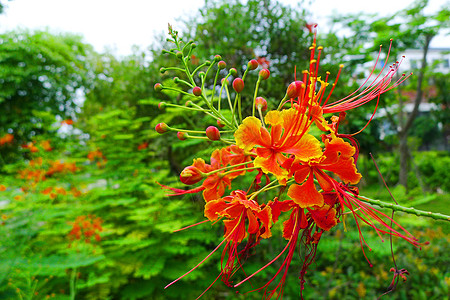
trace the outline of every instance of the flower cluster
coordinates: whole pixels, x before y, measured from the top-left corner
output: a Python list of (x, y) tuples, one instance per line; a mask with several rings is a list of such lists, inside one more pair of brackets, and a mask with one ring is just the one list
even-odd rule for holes
[[(332, 94), (342, 69), (342, 64), (331, 88), (327, 92), (329, 72), (323, 80), (318, 74), (322, 47), (317, 47), (315, 34), (310, 50), (311, 56), (308, 69), (303, 71), (301, 80), (296, 80), (289, 85), (285, 95), (276, 105), (276, 109), (266, 112), (268, 105), (265, 99), (257, 96), (260, 83), (270, 77), (269, 70), (262, 68), (259, 73), (252, 104), (247, 105), (242, 100), (247, 73), (258, 68), (259, 63), (256, 59), (249, 62), (242, 77), (238, 77), (236, 69), (225, 70), (226, 64), (219, 55), (190, 71), (189, 63), (195, 44), (191, 41), (184, 44), (176, 32), (169, 28), (172, 40), (176, 47), (166, 52), (180, 60), (185, 69), (186, 81), (176, 78), (177, 83), (184, 84), (191, 92), (179, 91), (191, 99), (184, 108), (203, 112), (215, 119), (222, 131), (211, 125), (204, 131), (171, 128), (167, 123), (159, 123), (155, 128), (158, 133), (177, 131), (178, 138), (182, 140), (192, 138), (221, 142), (228, 145), (212, 152), (209, 165), (203, 158), (197, 158), (180, 173), (180, 181), (187, 185), (200, 184), (189, 190), (185, 190), (162, 186), (177, 195), (202, 192), (205, 201), (204, 214), (207, 220), (214, 224), (224, 222), (224, 240), (203, 260), (193, 269), (171, 283), (167, 287), (190, 273), (222, 246), (221, 272), (214, 282), (220, 278), (228, 286), (237, 287), (283, 256), (281, 267), (268, 282), (257, 290), (263, 289), (265, 298), (282, 297), (284, 282), (296, 248), (302, 242), (307, 250), (300, 273), (301, 291), (305, 282), (304, 276), (308, 267), (314, 260), (318, 244), (324, 232), (328, 231), (338, 224), (346, 214), (352, 215), (359, 231), (362, 250), (366, 247), (370, 249), (361, 233), (360, 222), (365, 223), (380, 235), (387, 234), (402, 238), (414, 245), (419, 246), (416, 238), (389, 217), (363, 201), (356, 186), (362, 177), (356, 167), (359, 151), (359, 146), (354, 134), (343, 134), (339, 132), (339, 125), (346, 117), (346, 112), (373, 100), (379, 101), (380, 95), (394, 88), (407, 78), (403, 73), (398, 80), (393, 80), (400, 63), (384, 68), (375, 76), (375, 66), (370, 76), (355, 92), (340, 100), (332, 100)], [(238, 270), (243, 270), (242, 265), (251, 249), (272, 236), (272, 226), (284, 218), (282, 237), (288, 241), (283, 250), (267, 264), (238, 283), (233, 282), (232, 278)], [(220, 91), (219, 95), (205, 91), (206, 77), (215, 65), (217, 70), (212, 91)], [(233, 101), (228, 90), (228, 78), (233, 79), (232, 85), (235, 97)], [(175, 90), (158, 83), (154, 86), (157, 91)], [(183, 107), (165, 102), (160, 104), (159, 108)], [(225, 75), (220, 86), (216, 86), (220, 74)], [(279, 192), (268, 201), (263, 201), (274, 191)], [(245, 107), (252, 115), (242, 118)], [(181, 68), (161, 68), (164, 72)], [(251, 182), (250, 186), (238, 186), (243, 182)], [(252, 179), (238, 181), (239, 176)], [(389, 221), (397, 225), (395, 230)], [(389, 51), (384, 66), (389, 56)]]
[(103, 231), (102, 225), (103, 221), (100, 217), (98, 217), (91, 215), (86, 216), (82, 215), (77, 217), (73, 223), (72, 228), (68, 235), (69, 241), (70, 241), (69, 248), (72, 246), (72, 242), (83, 239), (85, 243), (90, 244), (93, 237), (97, 243), (101, 241), (101, 237), (99, 233)]
[(5, 136), (0, 137), (0, 146), (3, 146), (5, 144), (9, 144), (13, 142), (14, 138), (14, 136), (13, 135), (8, 133), (8, 134), (3, 135)]

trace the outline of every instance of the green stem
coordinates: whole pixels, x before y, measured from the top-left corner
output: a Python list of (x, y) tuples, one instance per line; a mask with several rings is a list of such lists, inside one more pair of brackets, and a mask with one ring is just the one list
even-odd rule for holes
[(261, 79), (261, 77), (258, 77), (258, 78), (255, 89), (253, 100), (252, 112), (252, 116), (255, 116), (255, 102), (257, 97), (257, 93), (260, 85)]
[(414, 214), (418, 216), (433, 218), (433, 219), (438, 220), (450, 221), (450, 216), (438, 213), (429, 212), (416, 209), (412, 207), (405, 207), (403, 206), (372, 199), (366, 197), (360, 196), (356, 197), (363, 201), (383, 208), (387, 208), (391, 209), (395, 211), (401, 211), (410, 214)]
[(71, 300), (75, 300), (76, 293), (76, 289), (77, 273), (77, 268), (73, 268), (72, 271), (70, 281), (70, 298)]
[(251, 194), (251, 196), (247, 199), (249, 200), (253, 200), (256, 196), (262, 192), (267, 190), (274, 184), (278, 183), (278, 181), (276, 180), (274, 180), (259, 190)]
[(247, 165), (252, 163), (252, 161), (248, 161), (246, 162), (237, 164), (228, 166), (218, 169), (215, 170), (207, 173), (204, 173), (205, 176), (209, 176), (216, 173), (229, 169), (236, 167), (243, 166)]
[[(220, 71), (219, 67), (218, 67), (215, 77), (213, 86), (212, 91), (211, 97), (210, 101), (213, 106), (214, 104), (214, 99), (215, 91), (217, 90), (215, 90), (218, 78)], [(218, 109), (216, 110), (220, 111), (220, 94), (219, 96), (218, 105)]]
[(209, 111), (209, 110), (201, 108), (193, 108), (180, 105), (179, 105), (168, 103), (165, 102), (164, 105), (170, 107), (179, 108), (189, 110), (197, 111), (201, 111), (205, 112)]
[(247, 167), (249, 168), (245, 168), (233, 170), (220, 174), (223, 176), (233, 173), (238, 172), (250, 170), (255, 170), (260, 168), (258, 167)]
[(284, 102), (288, 99), (287, 94), (286, 94), (284, 98), (281, 100), (279, 105), (277, 109), (278, 111), (281, 110), (282, 107)]
[(241, 94), (238, 94), (237, 96), (238, 104), (238, 108), (239, 122), (242, 123), (242, 115)]

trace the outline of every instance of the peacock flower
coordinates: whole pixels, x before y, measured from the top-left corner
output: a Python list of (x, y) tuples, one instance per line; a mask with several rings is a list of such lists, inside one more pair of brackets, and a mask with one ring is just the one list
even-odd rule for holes
[(321, 187), (325, 192), (333, 190), (332, 177), (324, 171), (328, 171), (338, 176), (344, 183), (357, 184), (362, 176), (357, 171), (354, 161), (355, 148), (340, 138), (335, 137), (330, 141), (325, 139), (325, 150), (321, 156), (317, 158), (305, 161), (301, 161), (293, 164), (290, 168), (290, 172), (294, 174), (295, 181), (300, 184), (293, 184), (289, 187), (288, 196), (292, 198), (294, 202), (304, 208), (306, 207), (317, 206), (321, 207), (324, 203), (323, 195), (317, 191), (314, 182), (314, 176)]
[(285, 155), (293, 154), (297, 159), (304, 160), (320, 157), (322, 154), (320, 147), (320, 143), (315, 137), (308, 133), (311, 123), (307, 116), (299, 112), (295, 109), (289, 109), (280, 111), (270, 111), (265, 117), (265, 124), (270, 126), (270, 131), (262, 125), (261, 121), (254, 117), (247, 117), (239, 127), (235, 133), (236, 145), (246, 151), (250, 151), (255, 147), (257, 156), (254, 161), (255, 167), (260, 167), (265, 174), (271, 173), (275, 176), (281, 184), (285, 184), (289, 174), (287, 170), (280, 166), (289, 158)]
[[(225, 226), (225, 239), (239, 243), (249, 234), (255, 234), (263, 238), (268, 238), (272, 236), (270, 229), (272, 223), (272, 219), (270, 206), (266, 206), (262, 209), (256, 201), (248, 199), (246, 193), (243, 191), (237, 190), (232, 192), (230, 196), (207, 202), (205, 206), (205, 216), (212, 222), (216, 221), (220, 218), (225, 218), (224, 222)], [(246, 221), (248, 223), (247, 230), (245, 225)]]

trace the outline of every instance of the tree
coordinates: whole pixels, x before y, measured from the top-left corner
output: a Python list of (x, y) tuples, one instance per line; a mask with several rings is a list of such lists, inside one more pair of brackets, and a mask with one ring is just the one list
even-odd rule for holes
[(41, 112), (48, 112), (63, 119), (73, 117), (79, 108), (77, 102), (81, 98), (82, 92), (89, 89), (92, 74), (90, 59), (93, 52), (92, 47), (83, 43), (80, 36), (66, 34), (62, 35), (54, 35), (47, 32), (38, 31), (34, 32), (12, 32), (0, 35), (0, 61), (2, 68), (0, 75), (0, 82), (2, 86), (0, 93), (0, 133), (11, 132), (19, 142), (26, 142), (35, 135), (43, 131)]
[[(399, 184), (407, 187), (408, 166), (410, 157), (407, 141), (410, 133), (411, 128), (419, 112), (419, 106), (424, 97), (424, 89), (427, 83), (428, 79), (426, 75), (428, 69), (427, 57), (430, 44), (432, 40), (441, 30), (449, 25), (450, 14), (449, 10), (444, 8), (432, 15), (427, 15), (424, 11), (428, 4), (428, 0), (418, 0), (409, 7), (401, 11), (382, 18), (375, 16), (348, 16), (341, 19), (346, 28), (352, 29), (352, 35), (361, 40), (361, 37), (367, 37), (374, 41), (373, 46), (368, 51), (372, 51), (378, 48), (380, 44), (385, 44), (387, 40), (392, 39), (395, 43), (391, 51), (391, 55), (398, 58), (400, 53), (407, 49), (422, 49), (422, 57), (419, 68), (416, 75), (410, 79), (408, 86), (402, 85), (397, 88), (397, 95), (394, 101), (398, 102), (398, 114), (397, 118), (392, 115), (388, 116), (393, 128), (396, 128), (399, 144), (400, 165)], [(412, 89), (415, 96), (412, 100), (414, 104), (412, 112), (407, 116), (403, 110), (405, 100), (408, 100), (404, 93), (406, 89)], [(392, 95), (383, 98), (386, 99), (392, 98)], [(412, 80), (416, 77), (416, 83)]]

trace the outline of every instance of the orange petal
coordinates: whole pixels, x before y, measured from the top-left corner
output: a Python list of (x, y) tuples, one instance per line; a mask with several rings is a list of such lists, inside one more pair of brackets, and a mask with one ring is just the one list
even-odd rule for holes
[(257, 157), (254, 161), (254, 166), (257, 167), (261, 168), (264, 173), (266, 174), (271, 173), (276, 176), (277, 179), (282, 185), (288, 177), (288, 171), (285, 169), (281, 168), (278, 162), (278, 156), (282, 156), (282, 154), (272, 153), (274, 154), (271, 155), (267, 158)]
[(259, 230), (259, 223), (254, 213), (249, 209), (247, 209), (248, 227), (247, 231), (251, 234), (257, 233)]
[(325, 192), (332, 191), (334, 188), (330, 181), (329, 176), (320, 171), (315, 168), (314, 169), (314, 174), (320, 186)]
[(340, 179), (345, 183), (357, 184), (363, 176), (359, 172), (358, 174), (356, 167), (354, 163), (354, 159), (351, 157), (347, 159), (339, 159), (337, 163), (330, 165), (321, 166), (321, 168), (330, 171), (339, 176)]
[(225, 232), (224, 236), (230, 241), (235, 241), (233, 242), (239, 243), (246, 237), (247, 233), (245, 229), (245, 224), (242, 219), (243, 218), (234, 218), (236, 219), (229, 220), (225, 220), (224, 222), (225, 228)]
[[(298, 140), (294, 145), (287, 149), (283, 149), (283, 152), (296, 155), (295, 156), (299, 159), (303, 161), (307, 161), (312, 159), (317, 158), (323, 155), (322, 149), (321, 149), (319, 140), (318, 140), (313, 136), (309, 134), (304, 134), (301, 139)], [(292, 137), (288, 139), (293, 139), (296, 137)]]
[(336, 160), (338, 155), (340, 158), (349, 158), (353, 156), (355, 154), (356, 150), (350, 143), (346, 142), (341, 138), (339, 138), (335, 137), (333, 133), (331, 141), (327, 140), (325, 142), (325, 149), (324, 154), (327, 158), (327, 163), (329, 159), (330, 160), (331, 160), (329, 163)]
[(273, 223), (272, 222), (272, 218), (271, 207), (267, 206), (260, 212), (256, 214), (260, 220), (264, 228), (264, 232), (261, 235), (262, 238), (269, 238), (273, 235), (272, 234), (270, 229)]
[(311, 168), (307, 165), (303, 165), (297, 168), (296, 169), (294, 176), (296, 182), (300, 184), (304, 182), (309, 174), (311, 173)]
[(263, 128), (260, 120), (252, 116), (244, 119), (243, 123), (239, 127), (234, 134), (237, 146), (245, 150), (246, 151), (250, 151), (255, 145), (259, 145), (265, 147), (270, 147), (271, 140), (269, 132), (264, 128)]
[(216, 199), (218, 200), (213, 200), (206, 203), (204, 213), (205, 217), (209, 219), (210, 221), (214, 221), (218, 219), (219, 217), (224, 215), (224, 211), (228, 206), (228, 204), (222, 199)]
[(336, 210), (327, 205), (324, 205), (323, 207), (310, 211), (311, 216), (314, 220), (317, 226), (322, 229), (327, 231), (329, 230), (337, 224), (336, 214)]
[(268, 206), (270, 206), (271, 210), (272, 218), (273, 223), (277, 222), (280, 214), (282, 213), (280, 212), (285, 212), (291, 210), (294, 204), (295, 203), (291, 200), (282, 201), (278, 201), (276, 197), (274, 201), (269, 201)]
[(311, 174), (306, 181), (302, 185), (292, 184), (289, 188), (287, 195), (296, 203), (302, 208), (314, 206), (322, 206), (324, 202), (323, 196), (317, 191), (313, 181), (313, 177)]
[(272, 110), (267, 113), (264, 119), (266, 124), (273, 126), (280, 124), (283, 124), (283, 119), (280, 111), (274, 110)]

